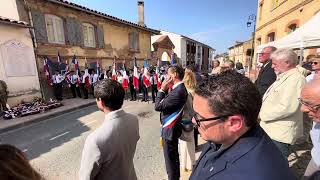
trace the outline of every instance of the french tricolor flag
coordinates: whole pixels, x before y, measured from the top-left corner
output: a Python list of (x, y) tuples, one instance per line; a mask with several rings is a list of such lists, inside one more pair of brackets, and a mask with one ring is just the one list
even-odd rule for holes
[(136, 57), (134, 60), (134, 65), (133, 80), (133, 85), (135, 89), (138, 89), (139, 87), (139, 75), (137, 66)]
[(147, 61), (146, 59), (144, 63), (144, 67), (143, 82), (144, 84), (147, 88), (151, 86), (150, 77), (148, 74), (148, 68), (149, 66)]
[(122, 73), (123, 76), (122, 85), (125, 90), (129, 87), (129, 77), (127, 75), (125, 67), (125, 62), (123, 62), (123, 75)]
[(161, 87), (161, 82), (159, 78), (160, 78), (159, 68), (160, 64), (160, 61), (158, 57), (157, 63), (155, 77), (157, 84), (157, 88), (160, 89)]
[(116, 70), (115, 57), (114, 59), (112, 71), (112, 79), (117, 81), (117, 77)]

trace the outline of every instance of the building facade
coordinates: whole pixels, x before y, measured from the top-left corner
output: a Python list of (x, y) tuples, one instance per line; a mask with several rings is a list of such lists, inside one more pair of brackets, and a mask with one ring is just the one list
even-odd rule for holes
[(178, 34), (166, 31), (161, 31), (160, 34), (168, 36), (174, 45), (174, 47), (173, 51), (175, 54), (178, 63), (185, 67), (189, 65), (195, 65), (196, 68), (201, 71), (206, 72), (210, 71), (212, 67), (212, 59), (215, 55), (215, 49), (207, 45), (183, 35)]
[(27, 22), (21, 21), (18, 11), (18, 6), (15, 0), (3, 0), (2, 3), (6, 5), (0, 7), (0, 75), (0, 79), (5, 81), (8, 87), (9, 95), (8, 100), (8, 104), (11, 106), (15, 105), (23, 101), (29, 101), (36, 97), (41, 97), (40, 85), (39, 81), (37, 68), (36, 63), (32, 38), (30, 31), (31, 26)]
[[(269, 42), (275, 41), (289, 34), (294, 31), (305, 23), (317, 13), (320, 9), (320, 0), (258, 0), (257, 16), (256, 20), (255, 47)], [(305, 57), (310, 54), (317, 54), (316, 49), (312, 49), (305, 51)]]
[(228, 48), (228, 53), (229, 59), (235, 62), (241, 62), (244, 66), (248, 67), (250, 66), (252, 43), (252, 39), (242, 42), (238, 42), (236, 41), (234, 45)]
[[(133, 66), (133, 59), (137, 57), (137, 62), (139, 66), (143, 66), (143, 59), (151, 59), (151, 36), (160, 32), (146, 27), (144, 22), (139, 22), (140, 25), (117, 18), (64, 0), (31, 0), (19, 1), (21, 5), (20, 13), (23, 20), (28, 21), (34, 28), (34, 34), (36, 45), (36, 58), (40, 75), (40, 81), (45, 93), (45, 97), (50, 97), (50, 91), (48, 86), (42, 69), (43, 59), (47, 57), (56, 63), (57, 61), (57, 54), (59, 53), (63, 63), (71, 65), (71, 58), (76, 55), (81, 71), (86, 67), (95, 68), (98, 61), (102, 69), (107, 69), (112, 65), (114, 60), (119, 64), (125, 62), (126, 66)], [(143, 2), (139, 0), (138, 4), (139, 16), (143, 15)], [(145, 19), (140, 17), (140, 21)]]

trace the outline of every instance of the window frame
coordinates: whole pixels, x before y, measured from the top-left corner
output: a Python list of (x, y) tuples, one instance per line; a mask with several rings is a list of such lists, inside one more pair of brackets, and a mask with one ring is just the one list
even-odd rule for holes
[[(288, 28), (288, 33), (291, 33), (297, 30), (298, 26), (296, 23), (294, 23), (290, 24), (287, 28)], [(294, 25), (294, 29), (292, 28)]]
[[(84, 47), (95, 48), (97, 47), (97, 36), (96, 29), (94, 25), (89, 23), (82, 23), (83, 42)], [(92, 31), (90, 33), (90, 27)]]
[[(272, 42), (275, 41), (275, 32), (271, 32), (267, 34), (267, 40), (268, 42)], [(274, 40), (270, 41), (270, 37), (273, 33), (273, 39)]]
[[(60, 44), (64, 44), (66, 43), (65, 38), (65, 26), (64, 19), (58, 16), (51, 14), (45, 14), (45, 22), (47, 34), (48, 40), (49, 43)], [(53, 27), (49, 27), (49, 23), (51, 26)]]
[(140, 43), (139, 36), (139, 32), (130, 32), (129, 35), (129, 50), (134, 51), (140, 51)]

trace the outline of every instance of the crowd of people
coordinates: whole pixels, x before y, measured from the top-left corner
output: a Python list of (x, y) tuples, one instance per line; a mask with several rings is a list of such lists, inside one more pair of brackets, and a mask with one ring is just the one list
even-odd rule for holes
[[(147, 87), (155, 86), (153, 98), (155, 111), (160, 112), (161, 132), (160, 142), (163, 148), (166, 170), (169, 180), (180, 180), (180, 168), (186, 171), (192, 171), (190, 180), (211, 179), (255, 179), (292, 180), (296, 178), (289, 167), (288, 158), (291, 146), (297, 143), (306, 131), (310, 132), (310, 136), (313, 146), (311, 153), (312, 158), (306, 169), (303, 179), (319, 179), (320, 162), (320, 56), (315, 56), (309, 59), (309, 69), (298, 65), (298, 57), (294, 51), (287, 49), (277, 49), (273, 47), (265, 47), (259, 55), (259, 61), (262, 65), (255, 83), (245, 76), (242, 64), (226, 61), (222, 66), (216, 60), (211, 74), (204, 79), (191, 65), (184, 69), (176, 64), (170, 66), (166, 69), (161, 69), (162, 77), (148, 70), (148, 81), (142, 76), (139, 81)], [(80, 180), (99, 179), (123, 179), (133, 180), (137, 179), (133, 160), (137, 143), (140, 139), (138, 118), (121, 109), (125, 96), (125, 90), (122, 83), (111, 78), (98, 80), (93, 91), (98, 107), (105, 115), (105, 120), (101, 126), (94, 131), (87, 137), (82, 154), (79, 176)], [(202, 153), (196, 163), (195, 156), (198, 133), (207, 142), (202, 150)], [(129, 72), (134, 91), (138, 90), (134, 85), (134, 73)], [(39, 175), (31, 168), (28, 173), (33, 174), (34, 179), (39, 179)], [(309, 129), (304, 128), (304, 124), (311, 124)], [(137, 100), (133, 92), (131, 100)], [(14, 151), (18, 151), (14, 149), (5, 147)], [(19, 161), (25, 160), (20, 157)]]

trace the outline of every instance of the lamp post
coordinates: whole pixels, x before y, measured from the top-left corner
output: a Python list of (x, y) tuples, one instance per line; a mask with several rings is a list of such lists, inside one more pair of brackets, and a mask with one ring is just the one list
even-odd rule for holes
[(252, 23), (253, 25), (252, 40), (252, 47), (250, 55), (249, 70), (249, 75), (250, 77), (250, 72), (252, 67), (254, 52), (255, 35), (256, 25), (256, 16), (255, 14), (251, 14), (248, 18), (247, 25), (248, 28), (251, 27)]

